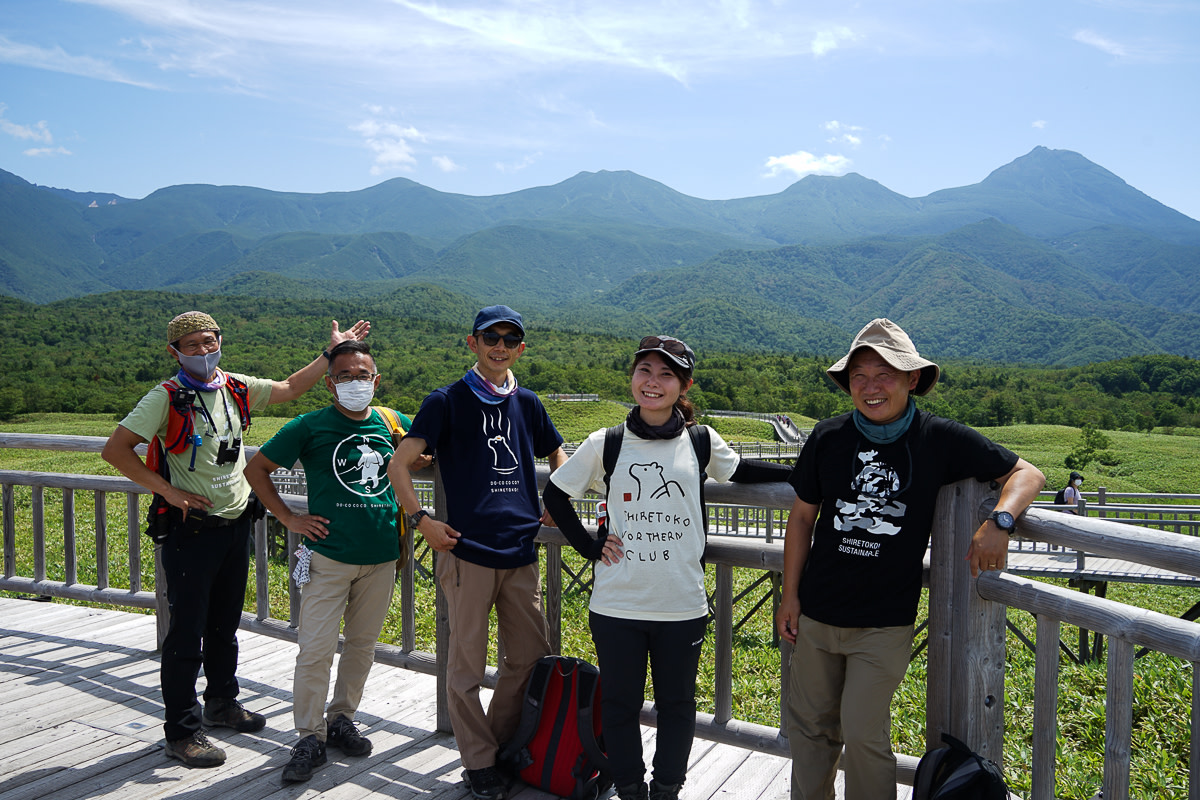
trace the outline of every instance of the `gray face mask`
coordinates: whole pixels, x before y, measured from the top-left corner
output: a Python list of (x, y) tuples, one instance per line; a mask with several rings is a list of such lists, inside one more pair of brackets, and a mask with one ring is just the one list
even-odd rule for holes
[(217, 368), (221, 357), (221, 349), (204, 355), (184, 355), (172, 346), (173, 350), (179, 359), (180, 364), (189, 374), (207, 381)]

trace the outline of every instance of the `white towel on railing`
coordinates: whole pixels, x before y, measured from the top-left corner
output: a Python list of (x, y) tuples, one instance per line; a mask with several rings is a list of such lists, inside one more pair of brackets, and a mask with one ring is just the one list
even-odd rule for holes
[(297, 563), (292, 575), (297, 586), (302, 586), (310, 581), (310, 576), (309, 572), (312, 554), (311, 550), (301, 543), (295, 554), (297, 558)]

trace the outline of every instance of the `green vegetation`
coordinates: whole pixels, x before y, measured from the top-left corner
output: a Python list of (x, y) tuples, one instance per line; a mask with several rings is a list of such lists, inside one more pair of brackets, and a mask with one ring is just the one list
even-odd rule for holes
[[(299, 311), (295, 302), (242, 297), (190, 296), (156, 292), (122, 292), (38, 306), (0, 297), (0, 323), (8, 333), (0, 340), (0, 420), (15, 421), (30, 413), (107, 413), (115, 423), (140, 399), (149, 387), (173, 373), (163, 338), (167, 316), (162, 309), (207, 308), (225, 329), (224, 368), (280, 380), (309, 362), (327, 342), (329, 320), (371, 319), (370, 341), (384, 377), (378, 402), (413, 414), (429, 390), (457, 379), (473, 362), (464, 343), (464, 324), (477, 310), (470, 299), (428, 287), (410, 287), (371, 301), (308, 300)], [(1200, 362), (1180, 356), (1149, 355), (1059, 369), (942, 360), (943, 378), (934, 391), (918, 402), (929, 411), (978, 427), (1021, 423), (1095, 427), (1105, 430), (1181, 432), (1200, 427)], [(751, 353), (697, 347), (699, 361), (691, 397), (700, 410), (783, 411), (818, 420), (850, 409), (849, 400), (823, 374), (835, 356), (789, 353)], [(539, 393), (595, 393), (607, 401), (628, 402), (628, 363), (637, 338), (544, 330), (536, 317), (530, 316), (527, 348), (518, 368), (519, 383)], [(320, 386), (296, 402), (269, 408), (267, 415), (290, 417), (328, 402)]]

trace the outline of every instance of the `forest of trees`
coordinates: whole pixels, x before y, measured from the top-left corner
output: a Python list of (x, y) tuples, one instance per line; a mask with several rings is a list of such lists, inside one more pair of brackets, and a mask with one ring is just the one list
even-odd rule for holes
[[(440, 309), (437, 318), (415, 318), (402, 302), (294, 301), (124, 291), (65, 303), (35, 305), (0, 297), (0, 321), (6, 334), (0, 340), (0, 421), (33, 412), (105, 413), (123, 417), (152, 384), (174, 373), (164, 339), (166, 323), (175, 312), (199, 306), (213, 313), (225, 331), (225, 369), (279, 379), (308, 363), (326, 345), (331, 318), (348, 325), (363, 315), (374, 323), (370, 339), (383, 377), (379, 401), (413, 413), (429, 390), (458, 378), (473, 361), (465, 345), (464, 322), (474, 310)], [(928, 410), (976, 427), (1036, 422), (1120, 431), (1200, 426), (1200, 361), (1180, 356), (1147, 355), (1065, 369), (942, 360), (943, 380), (920, 404)], [(699, 360), (692, 397), (699, 408), (792, 413), (820, 419), (850, 409), (849, 401), (826, 377), (823, 370), (842, 353), (824, 356), (716, 352), (697, 347)], [(539, 393), (584, 392), (615, 400), (628, 400), (628, 368), (635, 340), (599, 335), (530, 329), (518, 376), (521, 384)], [(270, 408), (273, 415), (289, 416), (327, 403), (323, 391), (314, 391), (298, 402)]]

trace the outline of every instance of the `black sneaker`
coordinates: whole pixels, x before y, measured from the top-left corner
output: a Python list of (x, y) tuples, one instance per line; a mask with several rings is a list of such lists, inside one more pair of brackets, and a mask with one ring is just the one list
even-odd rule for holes
[(647, 784), (643, 782), (638, 784), (633, 784), (626, 786), (618, 786), (615, 790), (619, 800), (648, 800), (648, 791)]
[(661, 783), (656, 780), (651, 780), (648, 789), (649, 800), (678, 800), (680, 790), (682, 786), (682, 782), (677, 784), (667, 784)]
[(262, 730), (265, 726), (266, 720), (263, 715), (246, 710), (236, 699), (218, 699), (205, 702), (202, 717), (203, 725), (210, 727), (229, 727), (241, 732), (254, 732)]
[(165, 753), (168, 757), (180, 760), (187, 766), (201, 768), (218, 766), (224, 763), (226, 756), (225, 752), (211, 743), (202, 731), (197, 731), (189, 737), (173, 741), (165, 741)]
[(319, 741), (315, 735), (310, 735), (300, 740), (296, 746), (291, 750), (291, 759), (282, 771), (282, 781), (287, 782), (295, 782), (308, 781), (312, 776), (314, 769), (325, 764), (327, 760), (325, 744)]
[(327, 726), (327, 744), (337, 747), (347, 756), (365, 756), (370, 754), (372, 750), (372, 742), (359, 733), (353, 721), (340, 714), (334, 721)]
[(472, 795), (478, 800), (505, 800), (507, 793), (507, 787), (501, 775), (495, 767), (487, 767), (475, 770), (464, 770), (464, 776), (471, 790)]

